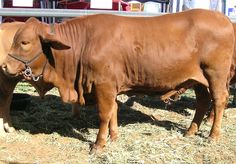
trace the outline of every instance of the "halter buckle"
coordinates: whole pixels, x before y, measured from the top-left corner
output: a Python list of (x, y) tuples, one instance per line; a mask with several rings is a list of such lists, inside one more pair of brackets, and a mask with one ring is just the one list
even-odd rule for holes
[(32, 71), (30, 67), (28, 66), (26, 66), (26, 69), (24, 71), (24, 75), (27, 77), (31, 77), (32, 75)]

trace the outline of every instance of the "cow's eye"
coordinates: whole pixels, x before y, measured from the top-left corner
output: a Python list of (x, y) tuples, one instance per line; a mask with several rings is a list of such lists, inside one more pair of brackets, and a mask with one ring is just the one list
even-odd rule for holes
[(26, 51), (28, 51), (30, 49), (31, 45), (29, 41), (21, 41), (21, 48)]
[(24, 45), (28, 45), (30, 43), (27, 41), (22, 41), (21, 44)]

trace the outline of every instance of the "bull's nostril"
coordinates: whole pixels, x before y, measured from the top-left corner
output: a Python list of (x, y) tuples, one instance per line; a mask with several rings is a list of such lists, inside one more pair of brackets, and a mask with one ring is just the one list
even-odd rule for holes
[(2, 64), (2, 68), (6, 68), (8, 66), (6, 64)]
[(1, 68), (5, 71), (7, 70), (7, 65), (6, 64), (2, 64)]

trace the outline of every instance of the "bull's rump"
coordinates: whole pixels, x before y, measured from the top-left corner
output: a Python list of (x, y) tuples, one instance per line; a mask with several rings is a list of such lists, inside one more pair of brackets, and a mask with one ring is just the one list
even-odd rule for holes
[[(96, 28), (95, 33), (90, 43), (94, 46), (91, 50), (91, 55), (89, 63), (93, 66), (96, 73), (99, 77), (95, 78), (97, 81), (111, 78), (122, 86), (122, 90), (135, 86), (155, 88), (161, 89), (173, 88), (179, 84), (189, 79), (193, 78), (205, 84), (201, 65), (205, 65), (212, 64), (212, 60), (216, 66), (219, 60), (226, 60), (225, 68), (228, 69), (228, 60), (231, 60), (232, 43), (234, 43), (233, 28), (228, 18), (220, 13), (206, 10), (201, 10), (197, 9), (180, 13), (172, 14), (156, 17), (135, 18), (106, 15), (98, 15), (91, 18), (91, 22)], [(106, 27), (107, 31), (103, 32)]]

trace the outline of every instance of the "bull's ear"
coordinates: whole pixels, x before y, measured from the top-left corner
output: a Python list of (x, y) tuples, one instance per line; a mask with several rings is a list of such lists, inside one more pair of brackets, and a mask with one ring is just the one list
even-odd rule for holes
[(33, 22), (39, 22), (39, 20), (38, 19), (34, 17), (29, 17), (31, 18), (27, 19), (26, 23)]
[(63, 50), (70, 49), (71, 47), (63, 43), (57, 39), (56, 40), (55, 35), (48, 34), (47, 33), (44, 37), (40, 35), (40, 39), (42, 43), (43, 42), (49, 44), (50, 46), (51, 47), (57, 50)]

